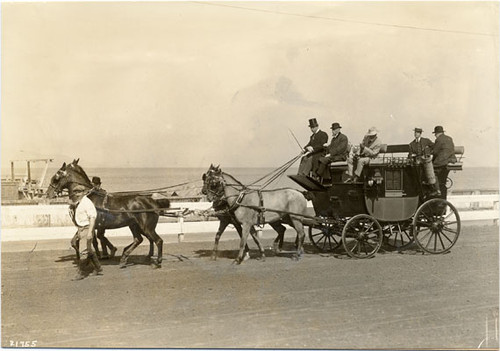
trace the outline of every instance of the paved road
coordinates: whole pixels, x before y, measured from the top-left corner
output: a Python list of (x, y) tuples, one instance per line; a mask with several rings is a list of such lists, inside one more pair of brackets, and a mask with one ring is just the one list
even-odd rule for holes
[[(147, 245), (141, 245), (130, 261), (136, 264), (124, 269), (118, 269), (118, 258), (104, 263), (105, 275), (76, 282), (70, 280), (76, 271), (67, 241), (57, 240), (38, 242), (11, 242), (2, 244), (2, 346), (21, 345), (21, 341), (36, 342), (37, 347), (192, 348), (474, 348), (480, 346), (499, 347), (495, 337), (494, 316), (499, 306), (498, 227), (492, 226), (465, 227), (457, 244), (449, 254), (435, 256), (408, 250), (403, 253), (383, 252), (369, 260), (353, 260), (342, 254), (318, 254), (307, 244), (304, 259), (296, 263), (286, 256), (276, 256), (268, 249), (266, 262), (252, 259), (239, 266), (231, 264), (236, 252), (236, 234), (228, 234), (220, 245), (221, 257), (216, 261), (210, 261), (213, 233), (190, 237), (193, 241), (178, 243), (166, 237), (164, 265), (161, 269), (152, 269), (141, 255), (147, 253)], [(122, 248), (131, 238), (113, 238), (114, 243)], [(265, 233), (263, 242), (267, 247), (271, 244), (271, 233)], [(288, 230), (287, 241), (292, 242), (295, 234)]]

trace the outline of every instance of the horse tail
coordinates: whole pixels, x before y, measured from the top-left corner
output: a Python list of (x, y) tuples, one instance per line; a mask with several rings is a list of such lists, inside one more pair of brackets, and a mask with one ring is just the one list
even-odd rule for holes
[(165, 209), (170, 207), (170, 200), (165, 198), (161, 198), (157, 199), (154, 199), (155, 202), (159, 208)]

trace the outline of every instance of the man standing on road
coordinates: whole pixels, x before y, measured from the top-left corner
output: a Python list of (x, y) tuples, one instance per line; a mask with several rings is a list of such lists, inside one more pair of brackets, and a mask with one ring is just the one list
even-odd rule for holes
[(93, 266), (92, 271), (95, 271), (94, 275), (102, 275), (102, 269), (97, 257), (92, 248), (92, 242), (97, 212), (95, 207), (91, 200), (85, 195), (83, 189), (81, 190), (75, 190), (75, 191), (70, 198), (70, 215), (78, 229), (77, 233), (80, 244), (79, 247), (79, 254), (80, 258), (78, 262), (78, 271), (76, 277), (72, 280), (83, 280), (86, 276), (86, 268), (89, 263)]
[(447, 193), (446, 182), (449, 172), (446, 166), (450, 163), (455, 163), (457, 160), (455, 154), (455, 147), (452, 138), (444, 134), (444, 130), (442, 126), (436, 126), (433, 132), (436, 138), (432, 154), (433, 156), (433, 163), (436, 176), (438, 181), (437, 194), (442, 196), (442, 198), (446, 199)]
[(326, 132), (319, 130), (319, 125), (315, 117), (309, 120), (309, 126), (313, 134), (312, 134), (308, 143), (303, 147), (306, 153), (302, 159), (299, 168), (298, 174), (305, 175), (310, 175), (311, 172), (316, 173), (319, 165), (320, 152), (324, 150), (324, 146), (328, 141), (328, 135)]

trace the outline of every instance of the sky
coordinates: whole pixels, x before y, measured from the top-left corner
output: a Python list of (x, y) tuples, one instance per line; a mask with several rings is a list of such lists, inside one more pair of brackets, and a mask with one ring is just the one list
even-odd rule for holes
[(499, 166), (499, 2), (198, 2), (37, 2), (27, 3), (1, 2), (1, 164), (6, 167), (11, 159), (48, 157), (60, 162), (79, 158), (83, 167), (207, 167), (212, 163), (227, 167), (278, 167), (301, 152), (291, 133), (305, 146), (309, 138), (308, 118), (316, 118), (322, 129), (330, 133), (331, 122), (339, 122), (351, 143), (359, 143), (369, 127), (376, 126), (381, 140), (388, 144), (410, 143), (414, 127), (424, 128), (424, 136), (433, 139), (433, 127), (441, 124), (457, 145), (465, 146), (464, 166)]

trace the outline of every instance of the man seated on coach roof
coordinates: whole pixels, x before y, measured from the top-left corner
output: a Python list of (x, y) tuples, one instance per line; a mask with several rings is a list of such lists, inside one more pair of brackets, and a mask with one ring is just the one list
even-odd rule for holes
[[(349, 152), (349, 156), (347, 160), (348, 166), (348, 170), (347, 172), (350, 178), (345, 183), (356, 182), (361, 175), (364, 167), (372, 159), (378, 156), (382, 143), (382, 142), (378, 136), (378, 132), (375, 127), (371, 127), (368, 131), (363, 140), (358, 146), (353, 146)], [(357, 167), (353, 173), (355, 162)]]
[(304, 147), (306, 154), (302, 157), (301, 162), (299, 168), (298, 174), (303, 175), (310, 175), (311, 172), (316, 173), (319, 165), (320, 152), (324, 150), (324, 146), (328, 141), (328, 137), (327, 133), (319, 129), (319, 125), (315, 117), (309, 120), (309, 126), (313, 134), (312, 134), (308, 143)]
[(338, 122), (334, 122), (331, 127), (332, 131), (332, 138), (331, 143), (327, 146), (326, 150), (327, 154), (319, 158), (319, 165), (317, 173), (318, 176), (324, 179), (331, 179), (331, 177), (329, 169), (329, 165), (333, 162), (344, 161), (347, 159), (348, 151), (348, 137), (341, 133), (341, 128), (342, 128)]
[(442, 126), (435, 126), (433, 133), (436, 139), (434, 145), (434, 147), (432, 152), (434, 169), (438, 181), (436, 188), (436, 195), (442, 195), (443, 198), (446, 198), (447, 194), (446, 182), (449, 172), (447, 168), (447, 164), (457, 162), (454, 143), (452, 138), (444, 134), (444, 130)]

